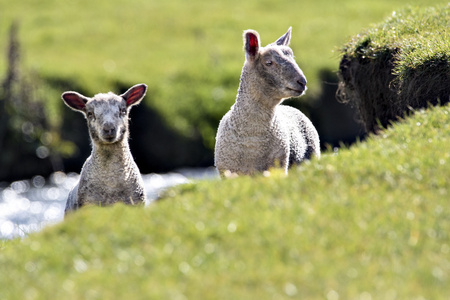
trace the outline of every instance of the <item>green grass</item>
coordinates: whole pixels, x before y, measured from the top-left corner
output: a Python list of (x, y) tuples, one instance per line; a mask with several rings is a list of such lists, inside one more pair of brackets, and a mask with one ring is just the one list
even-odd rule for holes
[(392, 121), (408, 112), (410, 108), (417, 109), (425, 107), (430, 103), (434, 105), (447, 103), (450, 98), (450, 33), (449, 29), (450, 19), (450, 4), (443, 4), (433, 7), (424, 8), (410, 7), (395, 12), (386, 20), (365, 30), (351, 38), (341, 49), (342, 56), (339, 69), (340, 85), (339, 92), (342, 100), (348, 102), (358, 110), (367, 131), (371, 132), (377, 130), (379, 124), (383, 127), (387, 126)]
[[(5, 49), (8, 29), (13, 19), (20, 22), (20, 36), (26, 68), (34, 71), (47, 80), (65, 80), (75, 88), (81, 87), (86, 94), (90, 95), (116, 88), (119, 83), (129, 85), (141, 82), (147, 83), (149, 87), (146, 103), (157, 109), (171, 126), (186, 136), (199, 130), (207, 146), (213, 147), (216, 127), (219, 120), (234, 102), (244, 58), (242, 47), (242, 31), (251, 27), (259, 31), (264, 45), (273, 41), (283, 34), (289, 26), (293, 26), (292, 46), (300, 66), (306, 74), (310, 88), (303, 101), (311, 101), (321, 93), (320, 71), (324, 69), (336, 71), (339, 57), (333, 50), (370, 23), (378, 22), (405, 5), (403, 0), (360, 1), (356, 0), (334, 1), (321, 0), (315, 1), (223, 1), (178, 0), (158, 1), (127, 0), (73, 1), (32, 0), (12, 1), (0, 0), (0, 49)], [(48, 88), (48, 103), (54, 106), (49, 113), (55, 124), (60, 122), (58, 109), (65, 109), (59, 96), (63, 90), (58, 85), (50, 84)], [(413, 5), (427, 6), (443, 2), (438, 0), (412, 0), (407, 3)], [(5, 56), (0, 55), (0, 74), (4, 74), (6, 66)]]
[[(342, 52), (349, 57), (363, 57), (371, 59), (375, 59), (379, 56), (386, 56), (386, 52), (394, 53), (395, 59), (394, 74), (398, 76), (398, 80), (407, 80), (409, 75), (413, 73), (420, 68), (422, 72), (434, 65), (435, 68), (439, 61), (446, 62), (448, 70), (450, 58), (450, 33), (449, 29), (450, 17), (450, 4), (446, 4), (425, 9), (414, 7), (410, 7), (397, 12), (393, 12), (391, 17), (384, 22), (373, 26), (364, 32), (355, 37), (343, 47)], [(426, 74), (429, 76), (433, 74)]]
[(218, 181), (202, 181), (174, 188), (167, 192), (161, 201), (146, 209), (117, 205), (107, 208), (90, 207), (73, 214), (63, 222), (21, 240), (7, 241), (0, 249), (0, 299), (290, 299), (447, 299), (450, 282), (450, 212), (448, 179), (450, 175), (450, 105), (423, 110), (375, 136), (348, 149), (325, 153), (320, 160), (314, 160), (292, 170), (287, 177), (273, 169), (271, 176), (243, 177)]

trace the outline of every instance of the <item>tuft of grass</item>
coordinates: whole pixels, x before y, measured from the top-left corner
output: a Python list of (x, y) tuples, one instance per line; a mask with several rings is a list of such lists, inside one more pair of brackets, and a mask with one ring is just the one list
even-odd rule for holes
[(355, 36), (341, 48), (342, 57), (340, 66), (341, 88), (341, 95), (358, 108), (368, 131), (373, 131), (377, 129), (377, 122), (384, 126), (397, 117), (403, 115), (410, 107), (417, 108), (426, 107), (429, 102), (435, 105), (439, 103), (444, 104), (450, 100), (450, 34), (449, 26), (450, 19), (450, 3), (427, 8), (410, 7), (399, 11), (394, 11), (391, 17), (379, 24), (375, 25)]
[(146, 209), (121, 205), (104, 208), (88, 207), (70, 216), (63, 222), (21, 240), (7, 241), (0, 250), (0, 299), (124, 299), (290, 299), (447, 299), (450, 282), (450, 212), (448, 179), (450, 175), (450, 105), (417, 111), (413, 116), (350, 148), (324, 154), (320, 160), (313, 160), (291, 170), (288, 177), (273, 169), (270, 176), (242, 177), (233, 179), (195, 182), (169, 190), (160, 201)]
[(399, 78), (399, 80), (404, 80), (409, 73), (418, 68), (425, 68), (429, 67), (429, 62), (434, 61), (443, 61), (448, 63), (450, 59), (450, 46), (448, 42), (450, 35), (448, 28), (450, 20), (450, 4), (440, 5), (440, 6), (424, 8), (410, 7), (392, 13), (392, 16), (385, 21), (372, 27), (352, 38), (341, 50), (343, 54), (350, 58), (356, 57), (361, 58), (375, 59), (381, 56), (385, 56), (387, 52), (394, 53), (396, 62), (394, 68), (394, 72)]

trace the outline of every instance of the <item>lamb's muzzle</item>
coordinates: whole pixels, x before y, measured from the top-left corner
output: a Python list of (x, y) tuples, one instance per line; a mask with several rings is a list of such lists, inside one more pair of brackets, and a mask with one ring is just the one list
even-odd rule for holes
[(112, 142), (117, 138), (117, 132), (116, 128), (113, 123), (105, 123), (103, 126), (103, 133), (102, 138), (107, 141)]

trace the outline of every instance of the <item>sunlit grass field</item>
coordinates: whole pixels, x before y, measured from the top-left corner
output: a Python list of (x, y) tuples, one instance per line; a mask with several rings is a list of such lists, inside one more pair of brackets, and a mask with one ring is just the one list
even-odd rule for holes
[(322, 299), (447, 299), (450, 282), (450, 225), (449, 186), (450, 106), (421, 111), (377, 136), (372, 136), (365, 142), (323, 156), (291, 171), (288, 177), (274, 170), (268, 178), (263, 176), (198, 182), (172, 189), (158, 202), (147, 208), (118, 205), (109, 208), (89, 207), (71, 215), (64, 222), (23, 239), (2, 243), (0, 251), (0, 299), (7, 299)]
[[(362, 299), (448, 299), (450, 282), (450, 194), (448, 180), (450, 176), (450, 105), (418, 110), (411, 116), (353, 146), (324, 152), (320, 160), (315, 159), (291, 170), (287, 177), (277, 169), (260, 176), (195, 182), (167, 190), (159, 201), (146, 208), (117, 205), (110, 207), (87, 207), (67, 217), (64, 221), (25, 238), (0, 242), (0, 299)], [(2, 36), (7, 30), (7, 20), (23, 11), (22, 37), (27, 66), (38, 71), (45, 77), (65, 78), (93, 93), (123, 83), (146, 82), (155, 96), (146, 98), (147, 104), (158, 108), (174, 126), (188, 133), (190, 126), (198, 126), (201, 119), (219, 113), (233, 103), (243, 59), (241, 31), (253, 27), (260, 32), (264, 44), (275, 40), (292, 24), (294, 32), (292, 43), (298, 61), (311, 82), (311, 94), (320, 93), (317, 72), (322, 68), (337, 69), (339, 57), (331, 51), (372, 22), (379, 22), (406, 3), (399, 1), (358, 2), (354, 1), (301, 3), (275, 2), (179, 2), (96, 2), (39, 2), (10, 3), (11, 10), (0, 7)]]
[[(264, 45), (274, 41), (286, 31), (289, 26), (293, 26), (293, 35), (291, 44), (299, 64), (308, 78), (309, 89), (303, 101), (311, 101), (321, 93), (320, 70), (325, 69), (337, 71), (339, 58), (338, 48), (363, 28), (383, 20), (393, 12), (407, 5), (429, 6), (443, 1), (426, 0), (398, 1), (389, 0), (375, 1), (358, 1), (354, 0), (338, 1), (321, 0), (315, 1), (198, 1), (182, 1), (178, 0), (158, 1), (129, 0), (125, 1), (56, 1), (52, 0), (36, 1), (27, 0), (11, 1), (0, 0), (0, 49), (6, 49), (8, 28), (15, 19), (20, 25), (19, 37), (22, 43), (23, 58), (26, 69), (37, 73), (49, 81), (65, 80), (88, 95), (115, 89), (119, 85), (129, 86), (142, 81), (150, 86), (145, 102), (159, 111), (170, 126), (187, 136), (195, 130), (199, 130), (207, 144), (212, 148), (217, 122), (234, 102), (244, 58), (242, 47), (242, 31), (251, 28), (259, 31)], [(60, 97), (62, 87), (50, 83), (48, 89), (48, 104), (57, 107), (50, 110), (52, 120), (57, 124), (61, 121), (58, 109), (62, 108)], [(4, 74), (6, 66), (6, 54), (0, 56), (0, 74)]]

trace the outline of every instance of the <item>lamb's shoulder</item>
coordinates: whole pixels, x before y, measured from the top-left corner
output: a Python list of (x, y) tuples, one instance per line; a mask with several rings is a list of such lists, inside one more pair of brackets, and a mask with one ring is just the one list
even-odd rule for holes
[(65, 208), (65, 213), (69, 212), (67, 211), (72, 211), (77, 209), (78, 207), (78, 190), (79, 184), (75, 185), (69, 193)]

